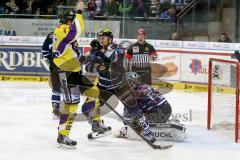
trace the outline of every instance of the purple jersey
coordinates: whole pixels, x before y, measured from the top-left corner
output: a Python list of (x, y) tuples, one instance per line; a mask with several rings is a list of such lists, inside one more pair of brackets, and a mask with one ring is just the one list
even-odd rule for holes
[(143, 112), (147, 112), (152, 111), (158, 108), (162, 107), (167, 100), (165, 98), (159, 91), (155, 90), (150, 86), (145, 84), (143, 84), (134, 89), (136, 90), (138, 94), (138, 99), (137, 97), (139, 107), (142, 108)]

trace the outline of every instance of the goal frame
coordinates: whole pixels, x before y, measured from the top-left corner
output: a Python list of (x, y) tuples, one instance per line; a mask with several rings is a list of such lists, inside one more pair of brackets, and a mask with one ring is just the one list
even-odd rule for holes
[(207, 129), (210, 130), (211, 128), (211, 119), (212, 101), (212, 80), (212, 63), (215, 62), (220, 62), (232, 64), (236, 65), (236, 86), (235, 91), (236, 101), (235, 108), (236, 106), (235, 121), (235, 125), (234, 123), (235, 129), (235, 142), (238, 143), (239, 137), (239, 124), (238, 126), (239, 120), (239, 78), (239, 70), (240, 72), (239, 66), (239, 62), (228, 60), (219, 59), (215, 58), (210, 58), (209, 60), (208, 77), (208, 107), (207, 124)]

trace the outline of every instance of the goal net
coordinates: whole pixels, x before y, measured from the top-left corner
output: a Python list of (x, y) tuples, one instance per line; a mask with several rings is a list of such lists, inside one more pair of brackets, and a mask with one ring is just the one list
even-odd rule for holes
[(208, 121), (207, 125), (208, 129), (216, 129), (229, 130), (234, 134), (235, 138), (235, 142), (238, 142), (239, 132), (239, 63), (234, 61), (225, 60), (219, 59), (209, 59), (209, 72), (208, 95)]

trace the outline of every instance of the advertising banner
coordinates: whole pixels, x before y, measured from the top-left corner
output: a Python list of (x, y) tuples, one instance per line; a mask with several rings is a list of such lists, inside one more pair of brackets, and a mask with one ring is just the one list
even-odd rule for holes
[(180, 74), (180, 54), (176, 52), (177, 53), (159, 52), (158, 53), (157, 60), (151, 62), (152, 70), (152, 79), (168, 80), (177, 81), (179, 80)]
[(199, 42), (189, 41), (185, 41), (183, 42), (183, 46), (184, 48), (195, 49), (208, 49), (209, 47), (209, 43), (207, 42)]
[(234, 43), (223, 43), (213, 42), (209, 42), (209, 49), (220, 50), (225, 50), (229, 51), (233, 50), (234, 45), (232, 44)]
[[(208, 83), (208, 67), (209, 59), (212, 58), (219, 58), (219, 56), (215, 55), (194, 54), (193, 54), (181, 54), (181, 65), (180, 63), (181, 68), (180, 75), (181, 75), (179, 80), (182, 81), (189, 82)], [(221, 56), (221, 60), (222, 59), (230, 60), (230, 57), (226, 56)]]
[(233, 48), (234, 52), (236, 50), (240, 50), (240, 43), (234, 43), (234, 50)]
[(43, 42), (45, 38), (36, 37), (26, 36), (3, 36), (2, 39), (1, 44), (4, 45), (13, 45), (13, 46), (17, 45), (24, 46), (22, 45), (31, 46), (38, 46), (42, 45)]
[(178, 41), (164, 40), (157, 40), (156, 43), (156, 48), (182, 48), (182, 41)]
[(195, 82), (206, 83), (208, 80), (208, 62), (209, 56), (203, 55), (184, 54), (183, 54), (181, 56), (181, 75), (180, 79), (183, 81), (190, 81)]
[[(152, 40), (148, 41), (153, 44), (156, 49), (158, 54), (157, 59), (151, 62), (152, 72), (152, 80), (161, 80), (178, 81), (202, 83), (208, 83), (208, 62), (210, 58), (219, 58), (229, 60), (237, 60), (232, 58), (233, 50), (230, 50), (233, 46), (235, 49), (240, 48), (238, 44), (233, 44), (225, 45), (225, 43), (220, 43), (192, 42), (173, 41)], [(42, 57), (41, 50), (41, 46), (45, 37), (13, 36), (0, 36), (0, 74), (6, 79), (8, 75), (21, 76), (49, 76), (48, 62)], [(90, 50), (90, 43), (92, 38), (78, 38), (79, 48), (82, 53), (88, 54)], [(122, 45), (126, 49), (132, 44), (136, 42), (136, 39), (119, 39), (115, 38), (113, 42)], [(219, 48), (217, 49), (209, 49), (211, 45), (212, 47)]]
[(9, 75), (19, 75), (38, 76), (44, 76), (49, 75), (48, 63), (45, 59), (44, 61), (40, 48), (30, 48), (32, 49), (27, 48), (11, 47), (3, 47), (5, 48), (0, 48), (0, 74)]
[[(56, 26), (59, 22), (59, 20), (57, 19), (14, 19), (0, 18), (0, 36), (41, 36), (45, 37), (48, 33), (52, 32)], [(120, 30), (120, 21), (104, 21), (90, 20), (86, 20), (84, 21), (85, 25), (85, 31), (82, 37), (91, 38), (95, 38), (97, 37), (97, 33), (106, 28), (110, 29), (112, 31), (115, 38), (119, 38)]]
[[(49, 76), (49, 64), (48, 60), (43, 57), (41, 52), (41, 48), (39, 47), (3, 47), (5, 48), (0, 48), (0, 75), (4, 75), (25, 76)], [(82, 48), (84, 47), (79, 47), (79, 51), (84, 53), (85, 54), (89, 52), (90, 48), (88, 47)]]

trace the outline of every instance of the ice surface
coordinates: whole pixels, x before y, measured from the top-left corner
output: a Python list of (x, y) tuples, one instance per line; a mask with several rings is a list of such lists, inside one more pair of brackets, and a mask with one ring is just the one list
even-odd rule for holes
[[(0, 160), (90, 160), (160, 160), (192, 160), (213, 159), (224, 160), (229, 159), (234, 160), (238, 160), (240, 156), (240, 144), (235, 144), (233, 137), (226, 137), (220, 134), (216, 131), (206, 131), (207, 101), (207, 93), (191, 93), (179, 91), (173, 91), (165, 95), (172, 106), (173, 110), (175, 116), (182, 116), (180, 119), (186, 124), (187, 128), (188, 139), (184, 142), (175, 143), (171, 142), (162, 142), (174, 144), (174, 147), (168, 150), (154, 150), (141, 140), (135, 140), (119, 139), (114, 137), (118, 130), (122, 124), (112, 112), (108, 114), (104, 117), (105, 123), (111, 125), (113, 129), (113, 135), (93, 141), (87, 141), (87, 135), (90, 131), (90, 127), (87, 122), (76, 122), (74, 123), (70, 137), (78, 141), (78, 146), (76, 150), (66, 150), (57, 148), (56, 143), (58, 120), (52, 120), (50, 99), (51, 91), (47, 83), (5, 82), (0, 82)], [(122, 106), (118, 106), (120, 112)], [(185, 119), (183, 116), (185, 113)]]

